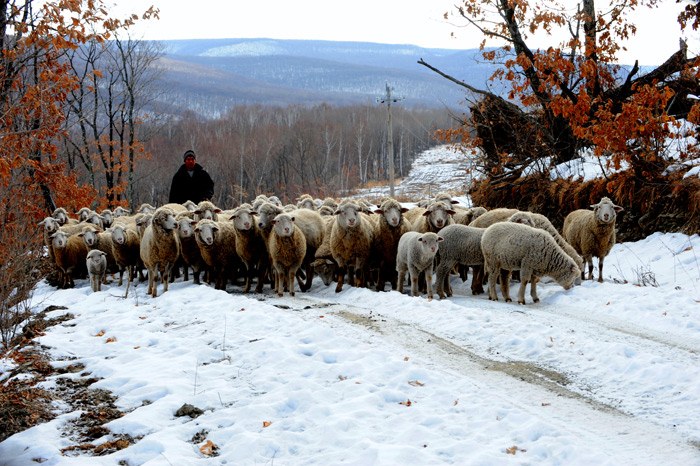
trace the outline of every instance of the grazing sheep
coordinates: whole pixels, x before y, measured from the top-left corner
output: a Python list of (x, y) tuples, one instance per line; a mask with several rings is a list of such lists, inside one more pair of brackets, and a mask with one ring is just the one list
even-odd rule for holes
[(306, 253), (302, 264), (306, 277), (306, 282), (299, 281), (300, 288), (303, 293), (311, 288), (315, 270), (312, 264), (314, 261), (316, 253), (323, 243), (325, 234), (325, 221), (317, 211), (304, 208), (296, 210), (290, 213), (294, 218), (295, 228), (301, 230), (305, 237), (306, 243)]
[[(615, 205), (608, 197), (603, 197), (599, 203), (590, 206), (593, 210), (580, 209), (569, 213), (565, 219), (563, 229), (563, 235), (567, 242), (581, 255), (588, 266), (588, 279), (593, 280), (593, 256), (598, 258), (599, 273), (598, 282), (603, 282), (603, 266), (604, 260), (616, 241), (615, 227), (617, 212), (623, 211), (622, 207)], [(581, 267), (581, 280), (585, 279), (585, 268)]]
[[(583, 259), (571, 245), (559, 233), (546, 216), (535, 213), (530, 213), (535, 227), (546, 231), (551, 235), (559, 246), (576, 262), (582, 272), (584, 269), (584, 263)], [(575, 283), (580, 285), (580, 279)]]
[(59, 284), (61, 288), (74, 287), (75, 284), (73, 279), (74, 275), (84, 276), (86, 272), (86, 260), (88, 249), (81, 237), (74, 235), (69, 235), (65, 231), (59, 230), (51, 235), (52, 245), (56, 266), (62, 271), (62, 278)]
[(236, 245), (235, 228), (232, 222), (215, 222), (212, 220), (205, 219), (198, 222), (195, 228), (195, 238), (199, 246), (202, 258), (205, 263), (213, 273), (215, 277), (215, 289), (225, 290), (229, 275), (236, 271), (240, 264), (240, 259), (236, 251)]
[(510, 302), (509, 289), (510, 271), (519, 270), (521, 282), (518, 294), (518, 303), (525, 304), (524, 296), (527, 283), (531, 282), (531, 296), (534, 302), (539, 302), (536, 292), (536, 284), (539, 277), (550, 276), (567, 290), (572, 287), (580, 271), (575, 261), (558, 246), (550, 234), (545, 231), (522, 224), (510, 222), (499, 222), (487, 228), (484, 232), (481, 240), (485, 271), (488, 275), (488, 290), (490, 299), (497, 302), (496, 281), (500, 275), (501, 291), (506, 302)]
[(447, 204), (441, 201), (433, 201), (428, 206), (412, 223), (412, 231), (422, 233), (431, 232), (436, 233), (446, 226), (453, 223), (452, 216), (456, 212)]
[(106, 253), (97, 249), (94, 249), (89, 251), (86, 258), (86, 265), (91, 287), (93, 292), (101, 291), (101, 287), (102, 283), (105, 279), (107, 267)]
[(438, 248), (438, 243), (444, 239), (433, 232), (421, 233), (413, 231), (404, 234), (399, 241), (396, 263), (396, 268), (398, 275), (397, 290), (402, 293), (407, 270), (409, 272), (411, 283), (411, 296), (419, 296), (419, 275), (424, 272), (427, 283), (427, 292), (429, 302), (433, 297), (432, 278), (433, 264)]
[(411, 226), (404, 216), (408, 209), (404, 207), (397, 201), (391, 198), (386, 198), (378, 207), (374, 212), (378, 215), (372, 217), (375, 221), (373, 248), (377, 252), (379, 263), (379, 271), (376, 286), (376, 291), (384, 291), (385, 281), (389, 280), (392, 284), (392, 288), (396, 290), (396, 259), (399, 241), (402, 235), (411, 231)]
[(254, 274), (257, 272), (257, 282), (255, 290), (256, 293), (262, 293), (265, 274), (268, 267), (268, 260), (267, 249), (265, 242), (257, 224), (258, 223), (256, 218), (257, 212), (253, 211), (251, 204), (244, 204), (235, 209), (229, 220), (233, 221), (235, 237), (235, 246), (236, 252), (246, 267), (246, 277), (243, 292), (249, 293)]
[(120, 271), (118, 286), (122, 286), (124, 269), (128, 270), (127, 285), (125, 297), (127, 297), (131, 282), (135, 276), (137, 270), (142, 281), (144, 279), (142, 271), (142, 261), (140, 255), (140, 243), (141, 239), (135, 227), (126, 227), (116, 224), (108, 230), (112, 238), (112, 250), (115, 261)]
[(306, 239), (300, 228), (295, 227), (295, 215), (283, 213), (275, 217), (272, 222), (273, 227), (268, 240), (268, 248), (273, 267), (276, 273), (276, 288), (278, 296), (283, 296), (283, 285), (285, 285), (289, 291), (290, 297), (295, 295), (295, 285), (294, 281), (296, 273), (304, 260), (307, 250)]
[(119, 206), (115, 208), (113, 212), (113, 216), (116, 218), (127, 216), (130, 214), (130, 211), (123, 207)]
[(324, 216), (324, 238), (322, 244), (317, 250), (314, 256), (314, 260), (311, 264), (314, 268), (314, 273), (321, 278), (325, 286), (329, 286), (334, 279), (337, 279), (337, 263), (333, 260), (330, 243), (332, 228), (336, 220), (334, 216)]
[[(89, 250), (98, 250), (104, 252), (108, 270), (114, 271), (117, 267), (116, 261), (113, 252), (113, 246), (112, 237), (110, 232), (103, 232), (93, 230), (89, 230), (77, 234), (82, 238)], [(106, 273), (103, 278), (106, 280)]]
[(211, 202), (206, 200), (199, 203), (194, 211), (195, 215), (194, 220), (197, 221), (204, 219), (218, 221), (221, 210), (217, 207)]
[(350, 201), (340, 204), (335, 214), (335, 221), (332, 225), (330, 242), (331, 254), (338, 266), (338, 276), (336, 292), (342, 291), (343, 281), (348, 267), (354, 267), (354, 286), (366, 287), (367, 279), (366, 267), (371, 251), (371, 246), (373, 239), (373, 228), (366, 216), (361, 213), (361, 206)]
[(158, 272), (164, 285), (163, 292), (167, 292), (172, 270), (180, 254), (180, 243), (176, 232), (177, 226), (173, 210), (166, 208), (159, 208), (154, 212), (151, 223), (145, 230), (140, 245), (140, 255), (143, 262), (148, 271), (148, 293), (157, 298)]
[(457, 264), (468, 267), (474, 267), (471, 288), (473, 295), (483, 293), (483, 269), (484, 259), (481, 246), (481, 241), (484, 229), (458, 224), (453, 224), (442, 229), (439, 234), (443, 239), (440, 249), (440, 259), (436, 271), (436, 291), (440, 299), (453, 296), (449, 280), (450, 273)]
[(196, 222), (194, 219), (194, 212), (193, 211), (182, 212), (176, 215), (177, 229), (181, 245), (181, 256), (185, 264), (184, 269), (184, 279), (186, 282), (189, 278), (188, 271), (188, 267), (191, 267), (193, 271), (193, 280), (194, 284), (200, 284), (200, 276), (206, 265), (202, 257), (200, 249), (195, 238), (195, 232)]

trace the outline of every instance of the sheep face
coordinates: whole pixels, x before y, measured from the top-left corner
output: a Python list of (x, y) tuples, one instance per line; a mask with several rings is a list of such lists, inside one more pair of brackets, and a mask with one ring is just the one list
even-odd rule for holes
[(65, 232), (59, 231), (51, 235), (52, 243), (53, 247), (56, 248), (62, 248), (66, 247), (67, 243), (68, 236)]
[(384, 218), (387, 224), (391, 227), (396, 227), (400, 225), (402, 218), (402, 214), (408, 211), (408, 209), (400, 207), (394, 206), (385, 207), (387, 206), (374, 211), (374, 213), (381, 214)]
[(216, 239), (216, 236), (219, 229), (213, 222), (202, 222), (197, 225), (195, 229), (195, 234), (199, 239), (202, 244), (209, 246), (213, 245)]
[(609, 224), (615, 222), (617, 212), (623, 211), (623, 208), (615, 205), (611, 202), (609, 198), (605, 197), (597, 204), (591, 205), (591, 207), (594, 211), (594, 214), (598, 223)]
[(275, 206), (269, 203), (263, 203), (258, 210), (258, 227), (264, 230), (272, 225), (272, 221), (278, 214), (282, 213), (282, 210)]
[(68, 218), (67, 214), (64, 208), (58, 208), (53, 212), (52, 217), (57, 220), (60, 225), (64, 225), (68, 222)]
[(87, 218), (85, 220), (86, 223), (91, 223), (101, 228), (103, 227), (103, 221), (100, 215), (94, 212), (89, 214)]
[(298, 204), (298, 208), (303, 208), (313, 210), (315, 210), (315, 205), (312, 199), (307, 198), (302, 201)]
[(288, 237), (293, 235), (295, 227), (294, 223), (295, 221), (295, 217), (287, 214), (278, 214), (272, 222), (274, 230), (277, 235), (281, 237)]
[(98, 240), (97, 233), (96, 231), (88, 231), (80, 233), (79, 234), (80, 238), (81, 237), (88, 248), (91, 248), (95, 246)]
[(109, 229), (113, 242), (120, 245), (126, 243), (127, 239), (125, 232), (123, 227), (119, 226), (116, 226)]
[(282, 207), (283, 205), (279, 198), (276, 196), (272, 196), (268, 198), (268, 201), (272, 204), (278, 207)]
[(104, 264), (106, 267), (106, 253), (102, 251), (94, 249), (90, 251), (87, 255), (88, 269), (94, 266), (93, 270), (97, 270)]
[(430, 205), (426, 211), (423, 215), (427, 217), (430, 224), (437, 229), (441, 229), (448, 224), (449, 218), (450, 215), (454, 215), (455, 211), (449, 208), (448, 205), (443, 202), (438, 202)]
[(105, 226), (110, 226), (113, 222), (114, 218), (113, 213), (108, 209), (102, 210), (101, 217)]
[(77, 212), (78, 218), (79, 221), (82, 222), (86, 221), (89, 216), (92, 212), (89, 208), (85, 207), (83, 207)]
[(238, 208), (230, 218), (233, 222), (236, 229), (240, 231), (245, 231), (249, 230), (253, 227), (255, 223), (255, 219), (256, 218), (252, 217), (258, 213), (252, 211), (248, 209), (242, 209)]
[(443, 241), (443, 238), (434, 234), (427, 233), (418, 238), (418, 240), (424, 257), (428, 257), (433, 256), (438, 252), (439, 242)]
[(178, 235), (182, 238), (188, 238), (193, 236), (196, 223), (193, 219), (188, 218), (184, 217), (185, 218), (180, 218), (177, 222), (177, 227)]
[(335, 214), (337, 217), (339, 224), (344, 228), (354, 228), (360, 224), (360, 220), (361, 218), (359, 213), (361, 210), (360, 206), (351, 203), (347, 203), (342, 205), (336, 210)]
[(337, 266), (335, 262), (329, 259), (322, 259), (324, 258), (316, 260), (311, 264), (314, 268), (315, 273), (321, 278), (325, 286), (328, 286), (332, 283)]
[(177, 230), (177, 222), (172, 211), (168, 210), (163, 210), (158, 215), (153, 217), (152, 221), (157, 223), (161, 227), (165, 230)]
[(46, 232), (49, 236), (54, 234), (59, 230), (60, 224), (58, 220), (52, 217), (47, 217), (38, 224), (38, 225), (43, 227)]

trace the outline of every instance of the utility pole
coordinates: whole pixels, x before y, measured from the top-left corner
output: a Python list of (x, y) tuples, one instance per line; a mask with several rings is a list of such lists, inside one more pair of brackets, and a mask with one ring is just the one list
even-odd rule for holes
[(391, 92), (393, 89), (389, 87), (388, 82), (386, 85), (386, 95), (375, 98), (378, 103), (387, 104), (388, 120), (388, 151), (389, 173), (389, 177), (390, 197), (394, 198), (394, 158), (393, 141), (392, 126), (391, 107), (391, 103), (397, 103), (405, 98), (402, 96), (393, 96), (392, 98)]

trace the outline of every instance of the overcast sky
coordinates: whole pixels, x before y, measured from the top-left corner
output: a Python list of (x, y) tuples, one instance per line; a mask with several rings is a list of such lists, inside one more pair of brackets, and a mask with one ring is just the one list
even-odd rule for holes
[[(118, 11), (136, 13), (153, 4), (160, 9), (160, 20), (151, 21), (136, 33), (146, 39), (248, 38), (302, 39), (375, 42), (397, 44), (412, 44), (425, 47), (465, 49), (478, 47), (482, 37), (472, 28), (468, 28), (455, 20), (451, 23), (443, 18), (444, 12), (453, 11), (458, 0), (268, 0), (261, 2), (248, 0), (118, 0)], [(678, 6), (674, 0), (665, 0), (665, 5), (652, 11), (644, 10), (637, 21), (638, 35), (626, 46), (631, 50), (621, 60), (631, 64), (636, 58), (644, 65), (661, 63), (678, 49), (680, 29), (676, 21)], [(564, 0), (564, 4), (575, 6), (574, 0)], [(690, 51), (696, 54), (700, 51), (696, 48)], [(531, 47), (538, 45), (530, 40)]]

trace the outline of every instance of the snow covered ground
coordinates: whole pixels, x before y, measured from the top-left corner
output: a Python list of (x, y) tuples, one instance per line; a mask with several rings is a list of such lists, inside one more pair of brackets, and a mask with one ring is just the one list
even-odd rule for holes
[[(700, 252), (700, 237), (680, 234), (655, 234), (641, 241), (616, 245), (606, 260), (605, 283), (588, 282), (567, 291), (547, 279), (538, 288), (541, 303), (521, 305), (489, 301), (485, 295), (472, 296), (468, 282), (452, 277), (453, 298), (429, 301), (394, 292), (378, 292), (346, 286), (337, 294), (317, 280), (309, 292), (278, 298), (267, 287), (262, 295), (240, 293), (240, 287), (230, 286), (226, 292), (180, 280), (155, 299), (147, 296), (142, 282), (123, 299), (124, 288), (113, 283), (93, 294), (87, 281), (79, 281), (75, 289), (61, 291), (41, 283), (33, 297), (37, 311), (56, 304), (68, 308), (51, 312), (49, 317), (71, 312), (76, 318), (49, 329), (38, 341), (49, 348), (56, 366), (84, 364), (83, 372), (51, 376), (44, 386), (57, 385), (59, 377), (99, 379), (91, 387), (112, 391), (124, 416), (105, 425), (110, 431), (92, 442), (97, 445), (128, 433), (136, 443), (106, 456), (87, 456), (65, 449), (75, 445), (68, 426), (82, 414), (57, 403), (58, 418), (17, 434), (0, 443), (0, 465), (309, 465), (347, 464), (352, 465), (700, 465)], [(196, 418), (174, 416), (186, 402), (204, 411)], [(0, 371), (9, 372), (12, 362), (1, 361)], [(217, 445), (212, 455), (205, 446)]]

